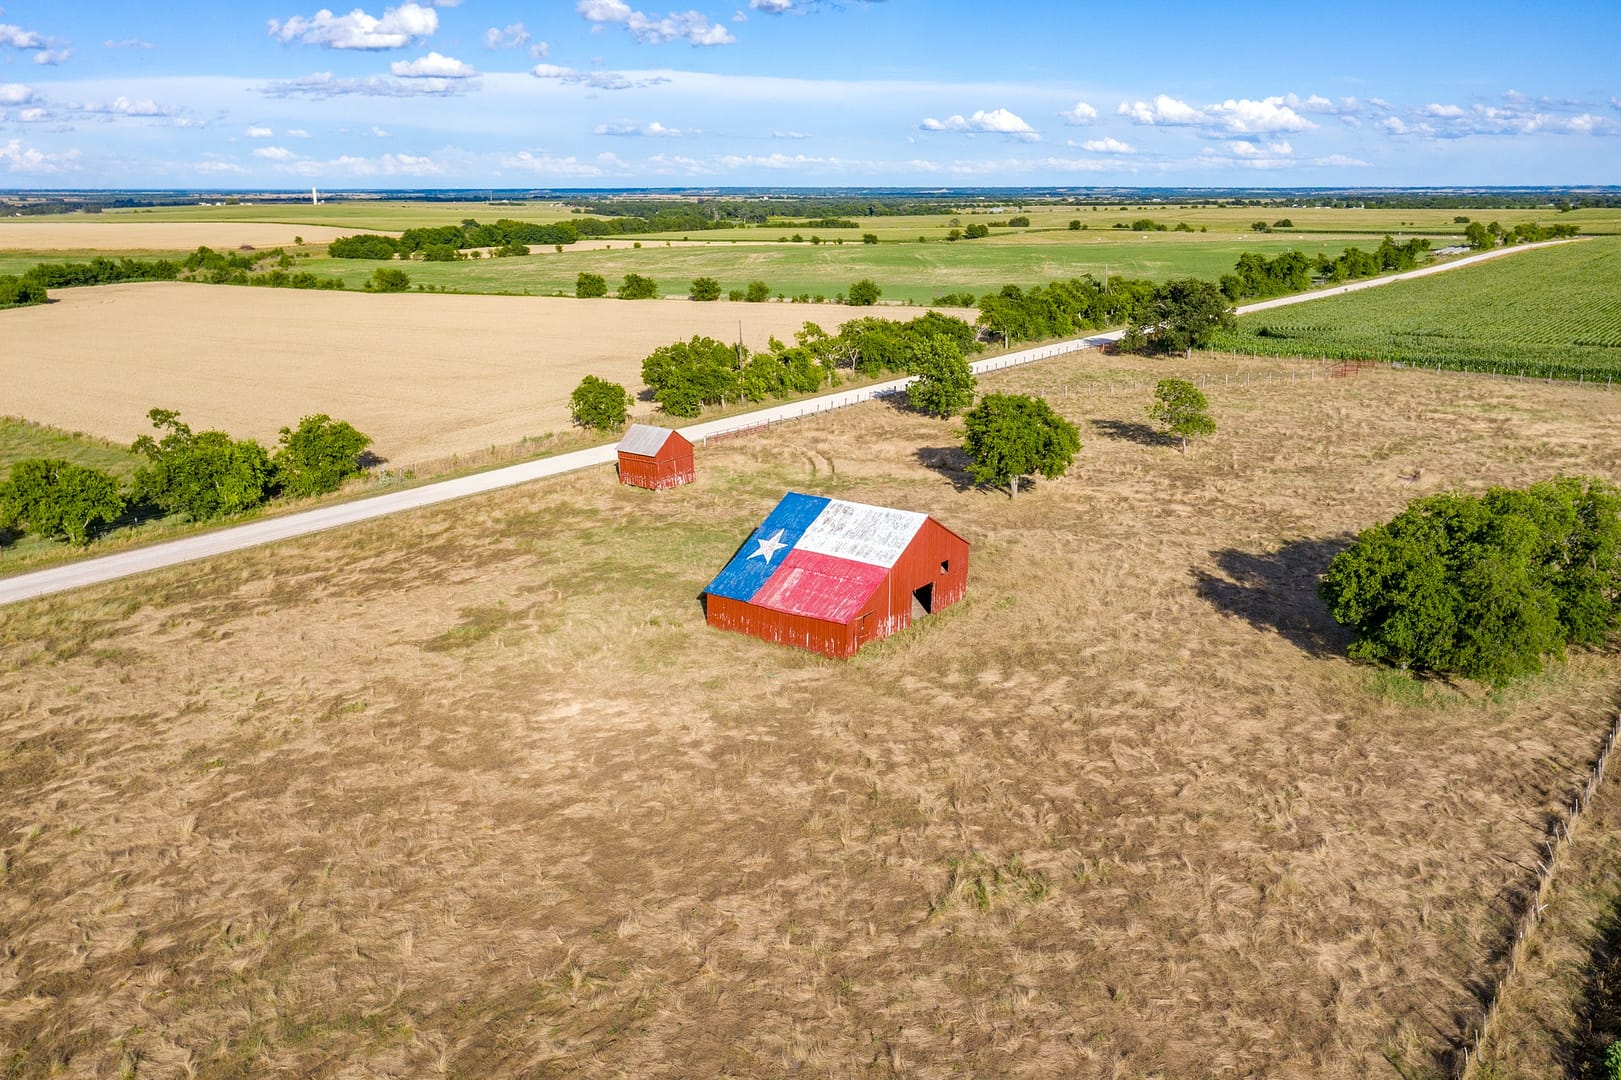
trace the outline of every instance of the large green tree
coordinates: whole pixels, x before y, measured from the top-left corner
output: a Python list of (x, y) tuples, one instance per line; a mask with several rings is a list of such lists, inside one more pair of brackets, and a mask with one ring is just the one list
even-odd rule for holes
[(310, 496), (336, 490), (345, 480), (362, 472), (361, 455), (373, 440), (345, 421), (336, 421), (326, 414), (317, 414), (302, 418), (297, 428), (282, 427), (279, 434), (279, 448), (273, 460), (275, 484), (287, 495)]
[(183, 513), (197, 522), (259, 507), (268, 497), (273, 470), (267, 451), (254, 440), (234, 440), (225, 432), (214, 430), (194, 434), (174, 410), (153, 409), (147, 415), (163, 437), (141, 436), (131, 449), (148, 457), (150, 463), (137, 471), (132, 488), (132, 501), (152, 503), (171, 513)]
[(653, 279), (634, 273), (627, 273), (617, 291), (616, 295), (619, 299), (628, 300), (635, 300), (656, 298), (658, 294), (657, 284)]
[(691, 300), (706, 302), (719, 300), (722, 292), (720, 283), (716, 278), (706, 276), (693, 279), (689, 294)]
[(125, 498), (116, 479), (106, 473), (58, 459), (30, 459), (12, 463), (8, 480), (0, 484), (0, 527), (18, 525), (37, 534), (81, 545), (88, 543), (93, 526), (115, 522), (124, 512)]
[(1188, 440), (1213, 433), (1216, 428), (1215, 422), (1208, 414), (1208, 402), (1204, 394), (1191, 382), (1179, 379), (1159, 380), (1155, 390), (1154, 403), (1147, 409), (1149, 417), (1163, 425), (1170, 434), (1180, 437), (1182, 452), (1186, 452)]
[(577, 298), (599, 298), (607, 295), (607, 281), (602, 275), (586, 272), (579, 272), (576, 281), (575, 294)]
[(705, 404), (714, 404), (739, 395), (739, 370), (746, 357), (741, 346), (730, 345), (705, 336), (695, 336), (689, 341), (675, 343), (655, 349), (642, 363), (642, 379), (666, 413), (684, 417), (697, 416)]
[(1602, 481), (1564, 478), (1520, 490), (1493, 488), (1480, 497), (1450, 493), (1417, 500), (1389, 523), (1368, 530), (1332, 561), (1318, 589), (1333, 618), (1355, 632), (1349, 655), (1427, 671), (1458, 674), (1496, 684), (1539, 671), (1546, 656), (1562, 656), (1567, 644), (1601, 645), (1621, 619), (1621, 493)]
[(912, 407), (925, 413), (941, 417), (950, 417), (965, 409), (973, 402), (977, 381), (957, 341), (945, 334), (936, 334), (921, 342), (915, 347), (910, 367), (916, 376), (907, 388), (908, 400)]
[(1183, 352), (1190, 357), (1193, 349), (1203, 346), (1218, 329), (1236, 329), (1236, 317), (1231, 303), (1216, 283), (1193, 278), (1168, 281), (1159, 290), (1150, 308), (1152, 327), (1147, 337), (1157, 351)]
[(602, 379), (593, 375), (586, 375), (570, 396), (570, 412), (574, 423), (582, 427), (609, 430), (621, 428), (625, 425), (632, 399), (623, 385)]
[(964, 448), (971, 462), (969, 472), (979, 484), (1008, 485), (1011, 497), (1016, 497), (1021, 478), (1038, 474), (1051, 479), (1064, 474), (1081, 445), (1077, 428), (1058, 414), (1042, 399), (1026, 395), (988, 394), (965, 415), (966, 434)]

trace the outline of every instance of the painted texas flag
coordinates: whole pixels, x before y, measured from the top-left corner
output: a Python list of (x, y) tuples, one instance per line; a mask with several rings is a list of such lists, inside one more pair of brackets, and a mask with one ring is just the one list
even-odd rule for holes
[(857, 616), (928, 518), (925, 514), (789, 492), (708, 587), (706, 592), (786, 613), (842, 623)]

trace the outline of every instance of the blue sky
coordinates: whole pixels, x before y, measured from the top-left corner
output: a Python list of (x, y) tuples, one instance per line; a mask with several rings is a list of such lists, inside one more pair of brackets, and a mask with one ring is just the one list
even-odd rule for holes
[(989, 4), (952, 0), (683, 0), (679, 7), (625, 0), (365, 0), (325, 8), (305, 0), (140, 4), (122, 0), (0, 0), (0, 187), (440, 187), (1144, 185), (1281, 186), (1621, 183), (1621, 71), (1616, 0), (1562, 4), (1556, 22), (1528, 3), (1376, 3), (1357, 5), (1163, 3), (1149, 7), (1048, 2)]

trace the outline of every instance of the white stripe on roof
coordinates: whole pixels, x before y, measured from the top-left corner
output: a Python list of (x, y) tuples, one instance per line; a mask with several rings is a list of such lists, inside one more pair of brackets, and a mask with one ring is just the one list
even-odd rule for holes
[(795, 544), (798, 549), (888, 568), (893, 566), (928, 518), (922, 513), (849, 502), (835, 499), (828, 504)]

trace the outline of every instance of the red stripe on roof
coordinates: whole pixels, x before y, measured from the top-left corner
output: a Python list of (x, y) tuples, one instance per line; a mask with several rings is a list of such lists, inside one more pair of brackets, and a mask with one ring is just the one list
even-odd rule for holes
[(752, 599), (752, 603), (772, 610), (840, 623), (849, 623), (861, 610), (889, 572), (886, 568), (798, 549), (788, 551), (784, 560)]

